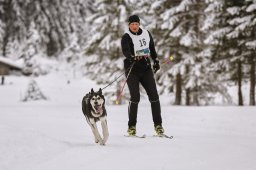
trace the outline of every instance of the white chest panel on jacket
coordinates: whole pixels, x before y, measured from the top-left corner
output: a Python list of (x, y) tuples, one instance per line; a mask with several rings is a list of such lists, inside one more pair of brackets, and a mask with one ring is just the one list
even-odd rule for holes
[(129, 31), (127, 31), (127, 32), (131, 38), (133, 42), (134, 46), (134, 52), (135, 56), (141, 56), (150, 55), (149, 45), (150, 41), (150, 37), (148, 31), (144, 29), (142, 29), (142, 34), (138, 35), (135, 35), (133, 34)]

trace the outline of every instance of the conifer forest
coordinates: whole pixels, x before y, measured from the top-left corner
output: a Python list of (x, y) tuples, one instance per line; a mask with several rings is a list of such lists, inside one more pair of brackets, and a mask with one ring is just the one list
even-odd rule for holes
[[(149, 0), (145, 1), (133, 0), (6, 0), (0, 0), (0, 56), (6, 58), (14, 60), (22, 60), (25, 65), (32, 66), (36, 70), (38, 75), (47, 73), (50, 69), (37, 69), (43, 66), (42, 59), (55, 61), (68, 64), (79, 70), (86, 76), (100, 84), (106, 84), (113, 80), (115, 75), (123, 72), (123, 56), (121, 48), (121, 37), (128, 28), (127, 18), (133, 14), (137, 14), (141, 20), (141, 27), (150, 31), (154, 40), (159, 60), (164, 61), (172, 56), (174, 60), (167, 63), (162, 62), (161, 69), (155, 76), (160, 94), (169, 94), (173, 96), (173, 105), (209, 105), (216, 104), (216, 98), (221, 98), (222, 104), (233, 105), (255, 105), (256, 51), (256, 0)], [(233, 100), (234, 96), (237, 100)]]

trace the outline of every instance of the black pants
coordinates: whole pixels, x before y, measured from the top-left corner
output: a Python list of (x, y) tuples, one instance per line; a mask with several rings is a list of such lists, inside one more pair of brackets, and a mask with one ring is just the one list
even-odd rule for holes
[(159, 98), (153, 73), (151, 68), (137, 72), (139, 71), (131, 71), (131, 72), (127, 80), (128, 87), (130, 92), (130, 100), (128, 110), (129, 121), (128, 122), (128, 126), (136, 126), (137, 120), (138, 102), (139, 104), (140, 99), (139, 82), (143, 86), (146, 91), (147, 94), (150, 102), (151, 102), (151, 106), (153, 121), (155, 126), (157, 125), (161, 125), (162, 123), (161, 112)]

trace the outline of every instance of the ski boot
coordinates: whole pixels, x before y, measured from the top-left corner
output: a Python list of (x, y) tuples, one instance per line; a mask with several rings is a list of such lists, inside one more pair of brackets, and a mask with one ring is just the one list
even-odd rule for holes
[(155, 128), (156, 133), (159, 137), (160, 136), (164, 135), (164, 130), (162, 126), (160, 125), (156, 125)]
[(136, 136), (136, 127), (134, 126), (130, 126), (127, 131), (129, 136)]

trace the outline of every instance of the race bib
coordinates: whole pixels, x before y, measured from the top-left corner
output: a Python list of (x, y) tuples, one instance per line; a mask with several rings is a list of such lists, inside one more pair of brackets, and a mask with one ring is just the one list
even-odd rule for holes
[(149, 45), (150, 41), (150, 37), (148, 31), (143, 29), (142, 30), (142, 34), (140, 35), (135, 35), (130, 32), (130, 31), (127, 32), (131, 38), (133, 42), (134, 46), (134, 52), (135, 56), (141, 56), (150, 55)]
[(149, 48), (147, 48), (140, 50), (136, 51), (135, 57), (136, 56), (143, 56), (150, 55), (150, 51)]

